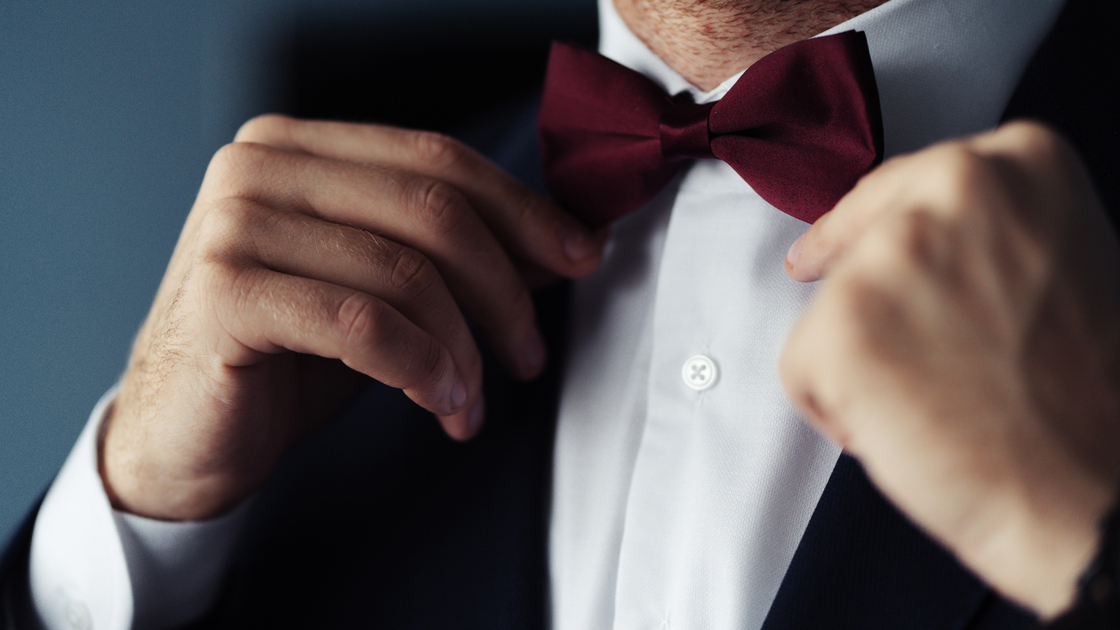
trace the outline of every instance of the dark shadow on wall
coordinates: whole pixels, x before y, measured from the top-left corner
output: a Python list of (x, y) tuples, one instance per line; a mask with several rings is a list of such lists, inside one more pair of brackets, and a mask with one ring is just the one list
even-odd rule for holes
[(539, 89), (552, 39), (578, 42), (593, 49), (598, 40), (595, 1), (580, 0), (565, 7), (563, 13), (515, 13), (462, 15), (394, 20), (355, 17), (301, 20), (275, 52), (278, 84), (275, 94), (281, 112), (306, 118), (375, 122), (450, 132), (500, 104)]

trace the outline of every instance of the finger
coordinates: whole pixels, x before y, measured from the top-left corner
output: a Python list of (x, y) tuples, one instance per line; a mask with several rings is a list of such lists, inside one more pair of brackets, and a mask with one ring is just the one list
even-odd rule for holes
[(591, 232), (571, 215), (549, 200), (542, 197), (476, 152), (450, 137), (431, 132), (410, 130), (387, 126), (301, 120), (269, 114), (247, 122), (238, 132), (236, 141), (261, 143), (279, 148), (349, 162), (375, 164), (409, 171), (442, 180), (458, 188), (471, 202), (511, 256), (565, 277), (584, 277), (598, 267), (605, 239), (602, 234)]
[(787, 253), (785, 264), (786, 271), (791, 278), (800, 282), (810, 282), (822, 279), (840, 256), (849, 249), (860, 233), (868, 219), (867, 213), (858, 211), (869, 207), (851, 200), (854, 195), (854, 190), (842, 199), (834, 209), (822, 216), (804, 233), (792, 243)]
[[(1017, 199), (1011, 207), (1016, 219), (1022, 219), (1039, 234), (1061, 234), (1072, 215), (1091, 216), (1101, 228), (1105, 225), (1096, 220), (1102, 213), (1069, 213), (1055, 210), (1068, 206), (1070, 197), (1076, 198), (1078, 204), (1093, 208), (1099, 205), (1092, 182), (1077, 153), (1061, 135), (1037, 123), (1026, 121), (1017, 121), (1005, 124), (990, 132), (966, 139), (966, 146), (992, 166), (1007, 191)], [(1112, 230), (1103, 230), (1104, 234), (1111, 236)]]
[[(459, 191), (440, 181), (407, 173), (287, 152), (263, 145), (235, 144), (224, 147), (214, 159), (220, 165), (212, 171), (220, 175), (204, 180), (202, 196), (219, 198), (235, 197), (252, 199), (262, 206), (298, 210), (328, 221), (384, 235), (397, 242), (422, 252), (433, 262), (464, 312), (478, 324), (504, 365), (518, 378), (532, 378), (543, 368), (545, 349), (535, 325), (535, 313), (529, 291), (500, 244)], [(260, 174), (250, 178), (235, 176), (247, 172)]]
[[(280, 212), (239, 201), (228, 209), (212, 212), (212, 216), (224, 214), (226, 225), (219, 228), (231, 233), (245, 234), (250, 261), (286, 274), (313, 279), (356, 290), (383, 300), (423, 330), (434, 337), (450, 351), (459, 373), (463, 376), (471, 403), (480, 399), (482, 383), (482, 361), (472, 336), (458, 307), (434, 265), (420, 252), (366, 231), (324, 221), (298, 213)], [(263, 220), (252, 215), (269, 217)], [(211, 225), (220, 219), (211, 218)]]
[(213, 340), (220, 356), (225, 357), (232, 368), (256, 364), (264, 355), (290, 351), (338, 359), (351, 368), (390, 386), (402, 389), (417, 404), (440, 416), (448, 433), (459, 440), (469, 437), (477, 429), (469, 424), (466, 387), (450, 353), (436, 338), (422, 330), (382, 300), (355, 290), (312, 279), (297, 277), (258, 267), (242, 268), (231, 267), (222, 279), (226, 285), (215, 308), (219, 324), (228, 336)]
[[(823, 278), (875, 221), (887, 213), (925, 211), (958, 216), (984, 204), (990, 208), (997, 201), (984, 194), (1001, 181), (1005, 189), (1027, 198), (1040, 193), (1038, 182), (1055, 176), (1054, 163), (1070, 164), (1077, 160), (1059, 136), (1038, 124), (1014, 121), (990, 132), (963, 139), (943, 142), (914, 154), (891, 159), (867, 175), (825, 215), (791, 246), (787, 254), (786, 267), (790, 277), (800, 281), (811, 281)], [(1051, 212), (1031, 219), (1043, 225), (1056, 214)], [(1022, 208), (1049, 207), (1055, 203), (1019, 203)], [(1040, 225), (1043, 232), (1054, 226)]]
[[(821, 430), (859, 457), (871, 451), (883, 451), (890, 440), (913, 430), (911, 410), (924, 404), (941, 405), (952, 403), (946, 399), (922, 400), (935, 375), (965, 378), (966, 370), (948, 363), (960, 357), (951, 348), (981, 349), (990, 345), (985, 330), (997, 335), (1013, 327), (996, 310), (961, 308), (960, 300), (988, 291), (976, 287), (986, 281), (982, 278), (970, 278), (967, 272), (987, 274), (967, 247), (974, 233), (932, 212), (890, 213), (870, 226), (851, 252), (838, 262), (805, 314), (791, 333), (782, 357), (781, 374), (792, 399)], [(891, 418), (890, 424), (882, 424), (881, 418)]]
[(783, 385), (791, 401), (816, 428), (842, 447), (846, 448), (850, 440), (840, 421), (839, 415), (834, 411), (834, 397), (826, 379), (827, 371), (819, 359), (828, 357), (835, 340), (830, 334), (835, 326), (822, 312), (822, 306), (817, 299), (788, 336), (781, 355), (779, 371)]
[(1004, 156), (1028, 163), (1036, 161), (1054, 162), (1060, 160), (1041, 159), (1059, 153), (1073, 155), (1072, 151), (1062, 137), (1043, 125), (1029, 121), (1013, 121), (1002, 125), (991, 131), (970, 137), (965, 140), (966, 145), (978, 154), (989, 156)]
[(785, 266), (788, 276), (800, 282), (809, 282), (822, 279), (842, 256), (848, 251), (874, 220), (890, 208), (900, 195), (900, 189), (906, 164), (898, 159), (887, 162), (862, 178), (853, 189), (842, 198), (833, 209), (822, 216), (790, 246), (786, 257)]

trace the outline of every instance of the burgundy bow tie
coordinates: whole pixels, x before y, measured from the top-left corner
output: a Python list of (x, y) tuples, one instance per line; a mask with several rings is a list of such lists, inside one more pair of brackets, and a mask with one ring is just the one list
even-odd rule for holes
[(672, 178), (687, 158), (718, 158), (729, 164), (763, 199), (792, 216), (811, 223), (830, 209), (861, 177), (882, 159), (882, 126), (877, 91), (865, 37), (862, 32), (851, 31), (802, 41), (777, 50), (752, 65), (718, 103), (694, 104), (680, 97), (673, 99), (648, 78), (591, 51), (557, 42), (553, 44), (539, 118), (546, 179), (556, 199), (592, 226), (600, 226), (649, 202)]

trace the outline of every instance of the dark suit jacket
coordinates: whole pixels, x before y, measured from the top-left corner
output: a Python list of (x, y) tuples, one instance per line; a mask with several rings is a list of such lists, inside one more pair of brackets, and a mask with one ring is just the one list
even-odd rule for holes
[[(494, 368), (487, 373), (488, 424), (477, 440), (457, 445), (442, 435), (433, 419), (397, 392), (375, 387), (336, 423), (291, 454), (262, 491), (241, 542), (220, 601), (201, 627), (545, 628), (548, 616), (546, 549), (552, 445), (561, 358), (555, 356), (545, 375), (533, 383), (519, 385)], [(836, 466), (765, 622), (764, 630), (798, 630), (822, 628), (1014, 629), (1034, 626), (1034, 619), (993, 593), (890, 505), (869, 482), (858, 463), (845, 455)], [(1036, 57), (1007, 110), (1007, 117), (1033, 116), (1064, 130), (1090, 163), (1099, 189), (1113, 211), (1120, 207), (1120, 127), (1111, 118), (1117, 108), (1100, 91), (1120, 77), (1116, 56), (1106, 46), (1119, 14), (1115, 1), (1074, 0)], [(493, 159), (540, 188), (533, 108), (524, 108), (495, 117), (511, 132), (486, 147)], [(567, 287), (560, 285), (537, 296), (541, 326), (554, 352), (562, 348)], [(5, 579), (25, 569), (31, 518), (8, 545), (0, 571)], [(1106, 74), (1090, 77), (1086, 59), (1108, 62)]]

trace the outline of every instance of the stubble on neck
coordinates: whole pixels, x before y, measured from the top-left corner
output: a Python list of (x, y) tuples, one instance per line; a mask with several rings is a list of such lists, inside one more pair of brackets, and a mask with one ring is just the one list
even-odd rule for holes
[(811, 37), (883, 3), (888, 0), (613, 0), (620, 15), (629, 27), (650, 49), (690, 82), (703, 90), (710, 90), (772, 51), (794, 42)]

